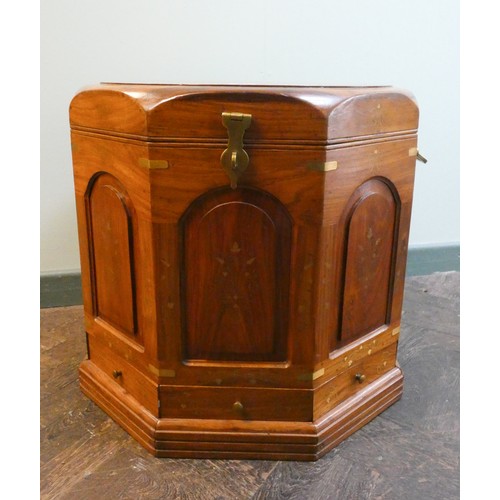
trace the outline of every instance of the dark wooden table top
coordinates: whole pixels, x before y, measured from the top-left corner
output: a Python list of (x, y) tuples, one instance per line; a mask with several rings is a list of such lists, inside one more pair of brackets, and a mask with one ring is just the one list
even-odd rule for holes
[(81, 306), (47, 309), (41, 312), (41, 499), (201, 499), (295, 499), (299, 500), (334, 499), (344, 500), (379, 499), (410, 500), (459, 499), (459, 273), (449, 272), (407, 279), (399, 355), (399, 361), (405, 374), (405, 390), (402, 399), (323, 458), (314, 463), (296, 462), (158, 459), (150, 455), (93, 403), (84, 397), (78, 386), (78, 366), (85, 354), (85, 337), (83, 331), (83, 312)]

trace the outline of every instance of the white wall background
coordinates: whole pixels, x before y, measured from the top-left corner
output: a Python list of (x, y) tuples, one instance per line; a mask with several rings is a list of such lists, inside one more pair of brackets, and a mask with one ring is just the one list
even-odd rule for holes
[(69, 133), (68, 108), (71, 98), (83, 86), (104, 81), (167, 83), (231, 83), (341, 85), (392, 85), (413, 91), (420, 105), (419, 150), (430, 160), (426, 166), (418, 162), (410, 245), (439, 245), (459, 242), (459, 0), (342, 0), (210, 0), (86, 0), (82, 1), (44, 0), (41, 4), (41, 272), (78, 270), (79, 264)]

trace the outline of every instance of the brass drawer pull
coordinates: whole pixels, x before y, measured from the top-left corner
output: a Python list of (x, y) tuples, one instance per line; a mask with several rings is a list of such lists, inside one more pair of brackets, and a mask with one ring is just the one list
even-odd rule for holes
[(116, 379), (122, 376), (122, 371), (118, 370), (113, 370), (112, 374), (115, 379)]
[(240, 401), (236, 401), (233, 405), (233, 409), (234, 411), (239, 413), (243, 412), (244, 407), (242, 403)]
[(360, 373), (356, 373), (355, 375), (355, 379), (360, 383), (364, 382), (366, 378), (366, 375)]

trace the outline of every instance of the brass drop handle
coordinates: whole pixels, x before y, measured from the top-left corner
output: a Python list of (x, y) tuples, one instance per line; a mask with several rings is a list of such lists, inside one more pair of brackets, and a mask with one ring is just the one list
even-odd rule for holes
[(113, 370), (112, 374), (115, 379), (116, 379), (122, 376), (122, 371), (118, 370)]
[(366, 377), (366, 375), (360, 373), (356, 373), (355, 376), (355, 378), (360, 384), (365, 381)]

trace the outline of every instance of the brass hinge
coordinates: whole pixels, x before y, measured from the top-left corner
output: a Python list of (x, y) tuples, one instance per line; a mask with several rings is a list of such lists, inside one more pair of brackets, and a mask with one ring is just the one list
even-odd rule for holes
[(245, 130), (251, 125), (252, 115), (232, 112), (222, 112), (222, 122), (228, 131), (228, 146), (221, 156), (221, 162), (222, 166), (230, 180), (231, 189), (236, 189), (239, 176), (247, 167), (249, 163), (249, 157), (247, 153), (243, 148), (243, 138)]

